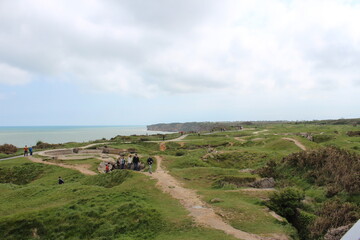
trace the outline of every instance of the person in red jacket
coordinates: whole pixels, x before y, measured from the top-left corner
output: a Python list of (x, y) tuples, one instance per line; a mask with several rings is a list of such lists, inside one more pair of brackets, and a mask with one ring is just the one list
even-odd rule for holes
[(24, 150), (24, 156), (28, 156), (28, 149), (27, 145), (25, 145)]

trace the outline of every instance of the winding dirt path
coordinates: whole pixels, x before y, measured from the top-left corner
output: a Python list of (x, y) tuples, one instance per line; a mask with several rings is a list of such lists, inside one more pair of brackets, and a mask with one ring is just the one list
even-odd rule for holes
[(292, 138), (281, 138), (284, 140), (290, 141), (292, 142), (300, 148), (305, 151), (307, 150), (305, 146), (297, 140)]
[(44, 161), (42, 159), (31, 156), (26, 157), (31, 161), (33, 162), (50, 165), (53, 165), (65, 168), (76, 170), (86, 175), (96, 175), (97, 173), (91, 170), (90, 169), (89, 171), (90, 165), (86, 164), (70, 165), (60, 163), (56, 163)]
[(249, 240), (259, 240), (266, 239), (254, 234), (248, 233), (234, 228), (230, 225), (223, 221), (221, 217), (215, 213), (215, 211), (204, 202), (199, 197), (194, 190), (189, 189), (182, 187), (180, 183), (163, 169), (161, 164), (162, 162), (162, 156), (155, 156), (157, 163), (157, 170), (153, 174), (143, 173), (152, 177), (157, 180), (157, 187), (161, 189), (162, 191), (170, 194), (171, 196), (180, 201), (181, 204), (190, 212), (190, 216), (194, 218), (195, 222), (201, 225), (216, 229), (221, 230), (228, 234), (232, 235), (238, 239)]

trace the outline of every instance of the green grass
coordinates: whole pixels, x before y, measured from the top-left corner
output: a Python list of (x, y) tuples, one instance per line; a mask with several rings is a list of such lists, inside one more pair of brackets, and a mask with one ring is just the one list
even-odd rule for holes
[[(136, 172), (124, 170), (93, 176), (85, 176), (74, 170), (28, 162), (24, 157), (0, 162), (0, 235), (8, 239), (28, 239), (37, 234), (43, 239), (122, 239), (126, 240), (151, 239), (162, 240), (235, 239), (219, 231), (197, 226), (179, 202), (155, 187), (156, 181)], [(184, 139), (183, 144), (175, 142), (166, 142), (166, 151), (160, 152), (159, 143), (146, 141), (161, 141), (163, 135), (118, 137), (112, 139), (109, 147), (124, 149), (135, 148), (140, 156), (140, 160), (144, 163), (149, 156), (160, 155), (164, 157), (163, 166), (187, 188), (194, 189), (202, 199), (214, 208), (232, 226), (241, 230), (266, 236), (273, 234), (284, 234), (297, 240), (296, 232), (293, 227), (287, 223), (282, 223), (270, 216), (266, 209), (264, 201), (269, 198), (269, 191), (243, 191), (240, 183), (259, 178), (259, 175), (238, 171), (244, 169), (259, 169), (271, 160), (280, 163), (284, 157), (302, 150), (292, 142), (283, 140), (284, 137), (296, 139), (309, 149), (316, 149), (321, 147), (334, 145), (360, 154), (360, 137), (350, 137), (345, 134), (358, 128), (349, 125), (292, 124), (270, 124), (254, 125), (243, 131), (216, 132), (209, 134), (191, 134)], [(277, 179), (277, 188), (292, 186), (302, 189), (306, 194), (304, 211), (315, 213), (328, 198), (326, 188), (316, 186), (310, 182), (297, 169), (283, 168), (281, 179)], [(95, 172), (100, 161), (94, 157), (80, 160), (48, 160), (69, 164), (89, 164)], [(341, 192), (336, 196), (343, 200), (359, 204), (359, 195), (349, 195)], [(317, 140), (313, 142), (299, 135), (299, 133), (311, 133)], [(90, 143), (66, 143), (65, 147), (81, 147)], [(57, 185), (59, 175), (65, 180), (65, 184)], [(179, 137), (178, 133), (165, 136), (167, 139)], [(212, 198), (221, 198), (219, 203), (211, 203)], [(236, 137), (240, 137), (245, 141), (237, 141)], [(94, 142), (105, 142), (105, 139)]]
[[(35, 233), (44, 239), (165, 239), (175, 234), (177, 239), (235, 239), (219, 231), (211, 230), (194, 225), (187, 213), (181, 206), (179, 202), (155, 187), (155, 181), (139, 173), (127, 171), (115, 171), (109, 174), (93, 176), (85, 176), (75, 171), (54, 166), (31, 163), (23, 158), (0, 162), (0, 167), (5, 170), (30, 166), (41, 166), (43, 170), (42, 174), (25, 185), (19, 185), (8, 183), (0, 183), (1, 196), (0, 201), (0, 235), (5, 239), (30, 239)], [(57, 179), (60, 175), (66, 182), (62, 185), (57, 185)]]

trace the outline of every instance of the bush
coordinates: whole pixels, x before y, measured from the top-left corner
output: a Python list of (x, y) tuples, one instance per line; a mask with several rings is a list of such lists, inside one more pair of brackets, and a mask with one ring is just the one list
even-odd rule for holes
[(46, 149), (60, 147), (64, 145), (60, 144), (50, 144), (45, 142), (39, 141), (36, 144), (36, 148), (39, 149)]
[(298, 210), (297, 213), (296, 217), (293, 223), (293, 224), (298, 231), (299, 237), (302, 239), (310, 239), (310, 236), (311, 234), (309, 230), (309, 226), (315, 221), (316, 217), (314, 214), (309, 213), (302, 210)]
[(351, 137), (356, 136), (360, 136), (360, 131), (349, 131), (348, 133), (347, 131), (347, 135)]
[(319, 216), (313, 223), (310, 227), (311, 236), (317, 239), (322, 236), (331, 228), (335, 228), (353, 223), (355, 223), (360, 217), (360, 209), (357, 205), (347, 202), (342, 202), (338, 199), (334, 199), (327, 202), (323, 204), (322, 208), (318, 211), (317, 215)]
[(310, 181), (312, 181), (319, 186), (333, 186), (338, 189), (342, 189), (351, 194), (358, 194), (360, 191), (360, 178), (357, 176), (360, 171), (360, 155), (335, 147), (324, 148), (315, 150), (308, 152), (305, 151), (292, 154), (282, 159), (284, 163), (292, 167), (303, 174), (305, 170), (305, 176)]
[(181, 156), (185, 155), (185, 152), (181, 151), (179, 151), (174, 154), (177, 156)]
[(335, 137), (331, 135), (314, 135), (313, 137), (313, 141), (317, 143), (320, 143), (332, 140)]
[(256, 173), (260, 175), (261, 177), (265, 177), (270, 178), (270, 177), (275, 178), (277, 178), (281, 175), (279, 174), (277, 169), (278, 165), (274, 160), (271, 160), (267, 162), (265, 166), (261, 168), (256, 170)]
[(11, 144), (2, 144), (4, 145), (0, 145), (0, 153), (11, 154), (16, 153), (17, 151), (17, 147)]
[(270, 209), (274, 211), (278, 214), (286, 218), (289, 222), (293, 222), (293, 221), (296, 216), (297, 212), (297, 208), (300, 208), (302, 205), (301, 200), (303, 200), (305, 196), (303, 191), (300, 190), (292, 187), (288, 187), (288, 188), (283, 189), (279, 192), (274, 192), (270, 197), (270, 199), (267, 205)]
[(29, 183), (36, 179), (43, 171), (45, 167), (44, 165), (31, 163), (26, 163), (19, 166), (10, 168), (0, 168), (0, 183), (9, 183), (21, 185), (24, 185)]

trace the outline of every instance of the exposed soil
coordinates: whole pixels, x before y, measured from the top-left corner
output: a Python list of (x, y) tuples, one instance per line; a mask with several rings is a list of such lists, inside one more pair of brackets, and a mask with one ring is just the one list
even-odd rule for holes
[(166, 146), (165, 142), (161, 142), (163, 143), (160, 143), (160, 151), (165, 151), (166, 150)]
[(301, 143), (297, 140), (292, 138), (281, 138), (284, 140), (290, 141), (294, 143), (296, 144), (294, 145), (296, 145), (303, 150), (306, 151), (306, 147)]
[(234, 137), (235, 140), (242, 142), (246, 142), (246, 140), (242, 138), (238, 137)]
[(182, 205), (190, 212), (190, 216), (192, 216), (197, 224), (203, 225), (212, 228), (224, 231), (226, 233), (232, 235), (238, 239), (249, 240), (254, 240), (267, 239), (254, 234), (248, 233), (234, 228), (223, 220), (220, 216), (216, 214), (214, 210), (201, 200), (194, 190), (189, 189), (182, 187), (181, 183), (179, 182), (166, 171), (161, 167), (162, 157), (158, 156), (155, 156), (157, 163), (157, 170), (153, 174), (143, 173), (154, 178), (158, 181), (157, 186), (163, 191), (170, 194), (174, 198), (179, 200)]

